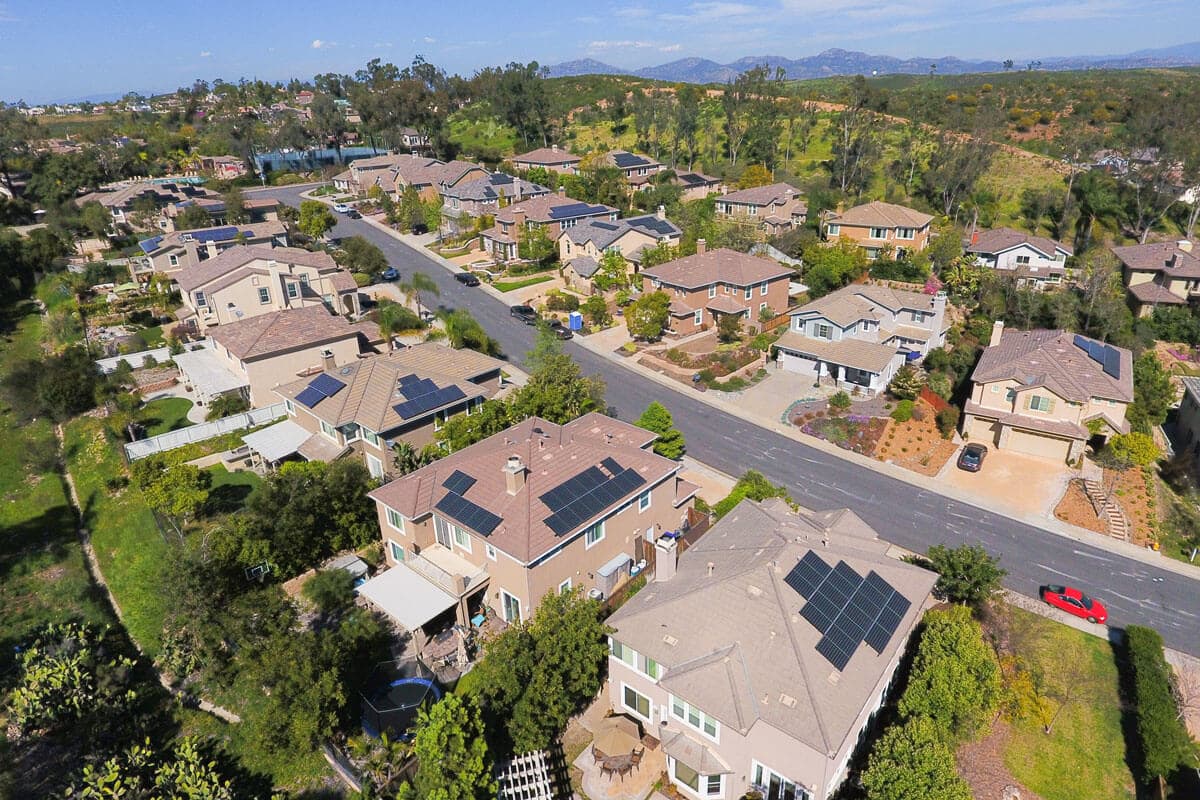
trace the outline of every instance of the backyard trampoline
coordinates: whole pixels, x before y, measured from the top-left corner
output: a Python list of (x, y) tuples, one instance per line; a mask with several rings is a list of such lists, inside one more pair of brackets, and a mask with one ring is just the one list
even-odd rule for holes
[(417, 659), (402, 661), (386, 662), (377, 666), (362, 696), (362, 724), (365, 732), (374, 738), (385, 732), (391, 739), (405, 736), (415, 720), (419, 710), (425, 703), (434, 703), (441, 699), (442, 692), (433, 679), (433, 674)]

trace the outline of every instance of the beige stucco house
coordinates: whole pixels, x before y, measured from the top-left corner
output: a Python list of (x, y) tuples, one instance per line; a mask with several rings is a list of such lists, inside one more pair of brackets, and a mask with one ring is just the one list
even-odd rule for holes
[(179, 316), (182, 321), (200, 329), (287, 309), (322, 305), (337, 313), (354, 315), (360, 312), (357, 286), (350, 273), (340, 268), (328, 253), (307, 251), (300, 248), (235, 245), (212, 257), (178, 273), (176, 277), (184, 304)]
[(590, 219), (617, 221), (618, 210), (602, 204), (590, 204), (567, 197), (564, 190), (560, 189), (558, 193), (526, 199), (500, 209), (495, 216), (495, 225), (480, 234), (480, 247), (498, 261), (508, 261), (518, 258), (520, 241), (531, 231), (537, 229), (543, 230), (551, 242), (556, 242), (563, 232)]
[(1130, 430), (1125, 415), (1128, 404), (1133, 401), (1133, 368), (1131, 351), (1062, 330), (1007, 331), (999, 320), (972, 376), (973, 388), (965, 407), (962, 428), (965, 437), (997, 448), (1059, 460), (1073, 461), (1081, 456), (1089, 439)]
[(579, 168), (582, 158), (560, 148), (557, 144), (548, 147), (538, 148), (534, 150), (514, 157), (511, 161), (517, 170), (525, 170), (540, 168), (559, 173), (575, 175), (579, 174)]
[(264, 222), (166, 233), (140, 241), (139, 246), (145, 256), (130, 261), (135, 277), (141, 280), (148, 280), (152, 274), (157, 273), (173, 278), (178, 274), (239, 244), (286, 247), (288, 243), (288, 232), (285, 223), (276, 220)]
[(923, 251), (928, 244), (933, 216), (903, 206), (879, 201), (873, 201), (847, 210), (828, 214), (823, 222), (824, 237), (829, 241), (835, 242), (846, 240), (854, 242), (865, 250), (870, 259), (877, 258), (889, 248), (897, 259), (906, 253)]
[[(665, 531), (677, 531), (698, 488), (677, 476), (681, 465), (651, 452), (655, 434), (601, 414), (591, 413), (562, 426), (534, 417), (370, 492), (378, 507), (381, 534), (390, 570), (374, 580), (405, 580), (411, 583), (410, 597), (429, 597), (431, 582), (435, 589), (417, 624), (430, 628), (457, 620), (462, 625), (485, 609), (507, 621), (528, 620), (544, 595), (577, 587), (592, 596), (604, 597), (645, 566), (648, 551)], [(414, 623), (412, 607), (395, 615)]]
[(1123, 275), (1130, 303), (1136, 316), (1143, 317), (1151, 315), (1157, 306), (1188, 306), (1196, 297), (1200, 297), (1200, 253), (1194, 252), (1194, 243), (1186, 239), (1176, 241), (1153, 243), (1111, 248), (1123, 267)]
[(681, 229), (665, 217), (665, 207), (660, 206), (655, 213), (615, 220), (589, 219), (563, 231), (558, 238), (559, 258), (564, 267), (563, 273), (568, 285), (589, 293), (593, 291), (592, 278), (599, 263), (607, 252), (618, 252), (637, 270), (644, 250), (663, 244), (677, 246), (681, 238)]
[(611, 629), (607, 699), (613, 711), (640, 719), (648, 732), (659, 740), (667, 758), (667, 777), (682, 796), (699, 800), (736, 800), (755, 790), (768, 800), (827, 800), (845, 781), (849, 763), (873, 718), (886, 699), (912, 633), (931, 600), (936, 574), (886, 555), (889, 545), (849, 509), (827, 512), (793, 511), (780, 499), (759, 504), (744, 500), (675, 561), (675, 548), (664, 541), (658, 550), (654, 580), (607, 619)]
[(752, 225), (769, 236), (778, 235), (788, 230), (802, 227), (807, 218), (807, 205), (798, 189), (786, 183), (778, 183), (769, 185), (744, 189), (725, 194), (716, 198), (715, 211), (718, 218), (725, 218)]

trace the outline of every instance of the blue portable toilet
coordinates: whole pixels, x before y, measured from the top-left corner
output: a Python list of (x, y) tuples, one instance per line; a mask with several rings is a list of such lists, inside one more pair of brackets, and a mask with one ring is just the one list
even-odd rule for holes
[(583, 326), (583, 318), (581, 313), (577, 311), (573, 311), (569, 313), (568, 320), (568, 329), (572, 331), (580, 331)]

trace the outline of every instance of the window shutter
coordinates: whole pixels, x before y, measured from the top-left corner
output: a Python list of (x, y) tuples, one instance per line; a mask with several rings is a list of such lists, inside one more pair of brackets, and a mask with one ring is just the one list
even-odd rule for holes
[(1032, 399), (1032, 395), (1026, 395), (1024, 402), (1023, 408), (1027, 410), (1031, 408)]

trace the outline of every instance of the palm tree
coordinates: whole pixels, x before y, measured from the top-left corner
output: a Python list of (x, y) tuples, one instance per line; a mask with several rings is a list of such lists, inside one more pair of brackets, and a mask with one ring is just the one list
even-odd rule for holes
[(1077, 252), (1083, 252), (1090, 244), (1093, 226), (1097, 220), (1117, 217), (1122, 210), (1118, 186), (1111, 177), (1100, 172), (1092, 171), (1083, 174), (1076, 180), (1072, 189), (1080, 215), (1076, 233)]
[(419, 316), (422, 309), (421, 293), (428, 293), (437, 296), (441, 296), (437, 285), (433, 279), (420, 271), (414, 272), (410, 281), (399, 283), (398, 288), (410, 303), (415, 300), (416, 310)]
[(378, 323), (381, 333), (386, 337), (389, 350), (394, 349), (393, 340), (394, 334), (405, 328), (407, 320), (405, 320), (403, 312), (408, 310), (404, 306), (387, 299), (381, 299), (378, 308)]

